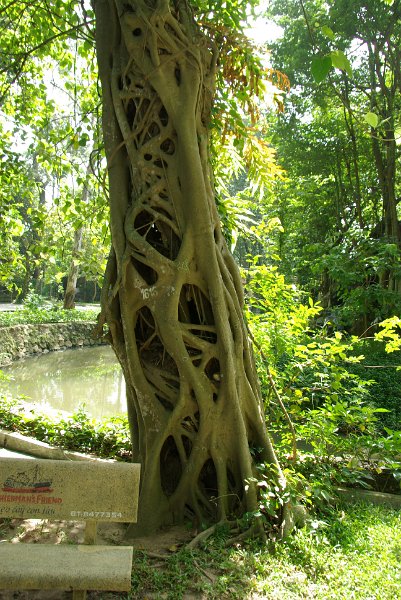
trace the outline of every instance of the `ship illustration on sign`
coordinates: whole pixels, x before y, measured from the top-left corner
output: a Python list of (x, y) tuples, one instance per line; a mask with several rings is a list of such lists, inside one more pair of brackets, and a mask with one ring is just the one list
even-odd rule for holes
[(21, 493), (36, 493), (51, 492), (53, 491), (51, 487), (52, 481), (42, 476), (39, 466), (35, 466), (33, 469), (29, 469), (21, 472), (17, 472), (16, 474), (9, 477), (4, 481), (2, 489), (4, 492)]

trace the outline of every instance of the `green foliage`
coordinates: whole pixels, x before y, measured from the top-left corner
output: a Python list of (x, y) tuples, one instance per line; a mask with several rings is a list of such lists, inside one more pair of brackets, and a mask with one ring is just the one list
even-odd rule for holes
[(64, 310), (56, 306), (43, 306), (35, 308), (25, 308), (7, 312), (0, 312), (0, 327), (7, 327), (15, 325), (24, 324), (55, 323), (64, 322), (87, 321), (96, 321), (98, 314), (98, 310), (78, 310), (76, 309)]
[(364, 380), (368, 378), (373, 382), (369, 389), (369, 401), (373, 403), (375, 407), (383, 407), (389, 411), (380, 415), (380, 420), (383, 426), (393, 429), (399, 429), (401, 421), (401, 353), (398, 349), (389, 354), (386, 349), (387, 343), (374, 339), (362, 339), (357, 346), (357, 351), (363, 353), (366, 357), (358, 364), (352, 365), (352, 371)]
[(286, 111), (272, 124), (275, 134), (273, 142), (278, 151), (278, 159), (286, 170), (286, 182), (277, 182), (277, 191), (271, 210), (278, 214), (285, 230), (281, 245), (284, 272), (321, 302), (328, 318), (359, 335), (373, 323), (400, 312), (400, 232), (396, 208), (400, 191), (398, 172), (398, 128), (400, 121), (400, 89), (396, 53), (401, 41), (400, 7), (398, 3), (351, 0), (324, 3), (319, 0), (303, 3), (293, 0), (273, 0), (269, 5), (269, 16), (283, 28), (283, 36), (272, 45), (272, 64), (290, 77), (293, 91), (286, 95)]
[(330, 71), (332, 67), (332, 62), (330, 56), (322, 56), (324, 57), (317, 56), (312, 60), (311, 67), (311, 71), (316, 83), (322, 82), (326, 77)]
[(294, 476), (294, 473), (289, 469), (284, 469), (285, 480), (279, 474), (276, 466), (265, 463), (258, 463), (256, 467), (255, 477), (246, 484), (254, 482), (258, 489), (258, 497), (259, 501), (258, 510), (252, 513), (247, 513), (243, 516), (242, 526), (247, 529), (252, 523), (256, 519), (266, 524), (270, 532), (270, 539), (275, 539), (279, 536), (279, 531), (277, 527), (277, 515), (281, 513), (285, 505), (289, 505), (293, 506), (297, 503), (299, 496), (299, 475)]
[(0, 7), (2, 40), (0, 79), (0, 96), (2, 100), (0, 156), (4, 166), (0, 178), (2, 193), (0, 212), (5, 213), (4, 231), (0, 224), (0, 278), (2, 285), (24, 298), (30, 285), (58, 283), (68, 274), (73, 249), (72, 240), (77, 229), (83, 228), (83, 248), (79, 258), (79, 271), (87, 280), (99, 282), (104, 270), (109, 243), (107, 202), (101, 173), (101, 150), (98, 146), (100, 122), (96, 64), (93, 34), (93, 12), (82, 3), (59, 0), (51, 5), (39, 0), (31, 5), (12, 2)]
[(127, 416), (114, 416), (99, 420), (89, 418), (83, 408), (72, 414), (58, 413), (41, 409), (20, 399), (12, 399), (0, 394), (0, 427), (11, 431), (15, 431), (55, 446), (74, 451), (95, 454), (100, 457), (109, 458), (129, 459), (131, 451), (131, 444)]
[[(307, 505), (324, 510), (335, 495), (334, 487), (340, 485), (354, 485), (366, 487), (376, 487), (375, 477), (388, 468), (392, 487), (398, 489), (397, 479), (401, 471), (400, 432), (383, 428), (383, 420), (393, 415), (388, 401), (382, 409), (380, 403), (372, 403), (375, 386), (366, 376), (363, 366), (366, 357), (360, 353), (362, 349), (371, 350), (355, 337), (336, 332), (330, 335), (325, 329), (315, 325), (322, 309), (310, 300), (306, 303), (294, 286), (289, 286), (275, 268), (257, 265), (256, 260), (247, 272), (249, 304), (247, 316), (254, 337), (263, 351), (263, 360), (260, 356), (257, 364), (265, 395), (269, 423), (289, 487), (280, 493), (268, 485), (270, 472), (260, 477), (262, 515), (295, 490)], [(281, 407), (272, 391), (270, 379), (264, 361), (267, 357), (269, 370), (275, 381), (275, 387), (292, 420), (299, 448), (298, 461), (294, 464), (293, 439)]]
[[(286, 284), (284, 277), (279, 274), (276, 267), (260, 266), (255, 263), (247, 272), (248, 280), (247, 288), (249, 297), (247, 318), (256, 340), (262, 347), (281, 394), (293, 412), (298, 412), (303, 404), (313, 409), (325, 402), (346, 399), (352, 396), (356, 400), (364, 397), (367, 393), (368, 383), (350, 372), (348, 365), (358, 362), (364, 357), (351, 354), (357, 338), (345, 336), (339, 332), (330, 336), (324, 328), (313, 329), (312, 325), (323, 310), (309, 298), (307, 302), (302, 302), (303, 295), (295, 286)], [(263, 364), (259, 363), (261, 379), (266, 385), (267, 394), (269, 385), (264, 374)]]
[(375, 113), (368, 111), (364, 116), (365, 121), (373, 128), (375, 128), (377, 127), (379, 123), (379, 119), (377, 115)]
[[(400, 488), (398, 481), (401, 473), (400, 432), (392, 432), (388, 430), (382, 434), (377, 415), (386, 409), (377, 409), (363, 403), (351, 401), (347, 403), (343, 402), (329, 403), (315, 410), (304, 410), (301, 416), (295, 416), (295, 424), (299, 446), (299, 461), (297, 465), (288, 464), (287, 469), (293, 472), (293, 477), (300, 477), (298, 487), (308, 504), (324, 512), (335, 495), (335, 487), (343, 485), (370, 488), (385, 491), (399, 492)], [(280, 438), (279, 444), (284, 455), (290, 446), (288, 433)], [(382, 488), (378, 477), (385, 469), (388, 473), (388, 490)]]
[[(311, 72), (316, 82), (317, 83), (321, 83), (327, 76), (332, 68), (336, 68), (345, 71), (348, 75), (352, 76), (352, 69), (349, 60), (341, 50), (333, 50), (331, 53), (323, 57), (317, 56), (312, 60), (311, 67)], [(326, 35), (328, 31), (333, 32), (330, 28), (326, 27)]]
[(401, 325), (401, 320), (398, 316), (394, 316), (381, 322), (379, 325), (381, 327), (380, 331), (375, 334), (375, 339), (379, 341), (385, 341), (385, 349), (387, 353), (391, 353), (400, 350), (401, 346), (401, 337), (400, 333)]

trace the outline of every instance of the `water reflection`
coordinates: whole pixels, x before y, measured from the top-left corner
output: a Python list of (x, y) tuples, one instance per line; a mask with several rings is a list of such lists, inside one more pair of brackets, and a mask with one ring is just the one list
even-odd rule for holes
[(73, 411), (83, 404), (89, 414), (94, 417), (101, 417), (126, 413), (125, 382), (119, 365), (111, 348), (107, 346), (98, 346), (50, 353), (21, 360), (8, 367), (2, 369), (4, 373), (13, 377), (13, 381), (6, 383), (1, 383), (1, 387), (10, 391), (13, 396), (22, 394), (30, 397), (35, 403), (48, 405), (57, 410)]

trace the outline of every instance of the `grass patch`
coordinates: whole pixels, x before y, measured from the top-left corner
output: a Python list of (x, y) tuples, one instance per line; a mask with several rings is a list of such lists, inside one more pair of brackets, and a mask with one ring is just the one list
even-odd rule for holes
[(66, 310), (56, 307), (48, 308), (25, 308), (7, 312), (0, 312), (0, 327), (8, 327), (23, 324), (42, 324), (51, 323), (86, 322), (96, 321), (99, 311), (90, 309), (82, 310), (72, 309)]
[(184, 548), (163, 560), (148, 557), (145, 553), (137, 551), (134, 558), (131, 599), (150, 597), (177, 600), (187, 597), (220, 598), (258, 598), (280, 600), (292, 600), (305, 598), (326, 599), (394, 600), (401, 597), (401, 513), (387, 508), (362, 504), (334, 509), (324, 522), (314, 522), (291, 536), (289, 540), (269, 548), (253, 542), (241, 547), (225, 548), (226, 532), (222, 529), (204, 548), (193, 551)]

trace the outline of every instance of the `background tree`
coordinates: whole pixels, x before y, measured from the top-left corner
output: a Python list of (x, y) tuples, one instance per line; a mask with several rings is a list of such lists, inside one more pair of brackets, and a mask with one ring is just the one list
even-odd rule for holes
[[(18, 176), (7, 169), (1, 173), (5, 212), (19, 216), (20, 228), (8, 227), (8, 249), (13, 242), (14, 252), (9, 253), (3, 269), (2, 285), (9, 289), (13, 289), (21, 302), (30, 290), (57, 297), (74, 260), (74, 274), (80, 266), (81, 277), (94, 282), (95, 290), (103, 275), (109, 241), (106, 200), (103, 190), (101, 156), (96, 140), (96, 152), (90, 152), (94, 139), (98, 140), (99, 119), (96, 69), (87, 65), (96, 62), (85, 13), (74, 13), (77, 6), (73, 4), (69, 13), (61, 2), (51, 9), (39, 1), (30, 6), (11, 3), (2, 11), (2, 58), (4, 67), (0, 74), (3, 128), (7, 135), (4, 145), (3, 161), (9, 166), (18, 165)], [(91, 173), (88, 182), (91, 188), (90, 197), (85, 200), (84, 190), (89, 161)], [(81, 241), (81, 251), (74, 249), (74, 236), (78, 230)], [(76, 290), (76, 281), (69, 289), (68, 298), (70, 302)], [(14, 181), (12, 186), (6, 183), (7, 179)]]
[[(389, 315), (399, 307), (400, 252), (398, 215), (397, 128), (399, 121), (399, 68), (398, 51), (401, 33), (399, 25), (400, 3), (363, 2), (349, 0), (335, 3), (305, 2), (272, 2), (271, 15), (284, 27), (285, 35), (274, 45), (274, 66), (286, 71), (292, 81), (293, 91), (288, 109), (278, 122), (276, 143), (290, 179), (279, 194), (283, 197), (281, 212), (287, 233), (282, 236), (286, 256), (291, 257), (293, 273), (302, 284), (308, 279), (308, 286), (330, 311), (340, 309), (342, 324), (361, 333), (373, 321)], [(302, 186), (296, 184), (297, 175), (300, 179)]]

